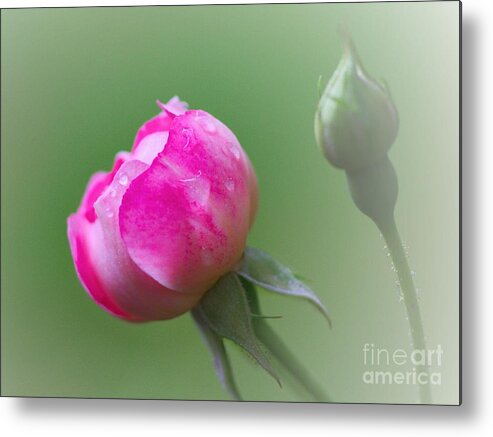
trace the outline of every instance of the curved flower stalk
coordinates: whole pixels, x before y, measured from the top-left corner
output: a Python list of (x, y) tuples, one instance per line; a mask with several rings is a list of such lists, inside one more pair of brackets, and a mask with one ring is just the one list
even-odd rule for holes
[[(258, 200), (257, 180), (252, 164), (234, 134), (216, 118), (202, 110), (189, 110), (187, 104), (175, 97), (165, 104), (158, 102), (161, 112), (142, 126), (137, 133), (131, 152), (118, 152), (111, 172), (98, 172), (91, 177), (77, 212), (68, 217), (68, 237), (77, 274), (90, 297), (108, 313), (129, 322), (145, 322), (171, 319), (190, 311), (213, 356), (218, 377), (233, 398), (240, 399), (224, 344), (224, 339), (234, 342), (246, 351), (280, 383), (265, 348), (270, 349), (274, 356), (279, 356), (285, 348), (280, 342), (265, 334), (256, 321), (260, 314), (252, 312), (250, 304), (252, 293), (256, 293), (254, 284), (277, 293), (302, 297), (312, 302), (327, 316), (325, 307), (314, 293), (294, 277), (292, 273), (263, 252), (245, 247), (248, 233), (254, 221)], [(295, 372), (303, 385), (307, 374), (286, 353), (280, 362)]]
[[(320, 99), (315, 117), (315, 136), (318, 144), (327, 159), (332, 165), (345, 171), (351, 196), (358, 209), (374, 221), (386, 241), (398, 279), (409, 322), (413, 349), (426, 350), (424, 331), (415, 287), (394, 217), (394, 211), (398, 195), (398, 184), (396, 172), (388, 156), (388, 152), (396, 138), (398, 130), (398, 114), (387, 87), (372, 79), (363, 67), (349, 35), (342, 31), (345, 48), (343, 56)], [(428, 385), (420, 385), (420, 402), (431, 403), (431, 397)], [(427, 365), (421, 365), (416, 367), (418, 372), (428, 372)]]

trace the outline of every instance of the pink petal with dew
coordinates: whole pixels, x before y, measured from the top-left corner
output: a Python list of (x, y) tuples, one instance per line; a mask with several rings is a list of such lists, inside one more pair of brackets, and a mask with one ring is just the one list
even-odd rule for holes
[(123, 240), (131, 258), (141, 269), (165, 287), (191, 293), (205, 292), (221, 276), (233, 268), (242, 255), (250, 222), (251, 195), (252, 179), (247, 158), (233, 133), (215, 118), (203, 111), (187, 111), (184, 115), (176, 117), (171, 124), (168, 141), (164, 149), (152, 163), (149, 169), (136, 178), (124, 195), (120, 209), (120, 229)]
[(108, 173), (104, 172), (98, 172), (91, 176), (79, 209), (88, 221), (92, 223), (96, 220), (96, 215), (93, 207), (94, 203), (100, 196), (106, 187), (107, 185), (107, 179)]
[(115, 174), (124, 162), (130, 158), (130, 154), (126, 152), (120, 152), (115, 157), (113, 169), (109, 173), (103, 172), (98, 172), (93, 175), (90, 180), (87, 187), (79, 209), (91, 223), (96, 220), (96, 215), (94, 209), (94, 203), (100, 196), (113, 179)]
[(200, 296), (182, 294), (164, 287), (146, 274), (131, 260), (120, 236), (119, 221), (119, 210), (122, 198), (132, 181), (148, 169), (148, 165), (140, 161), (135, 160), (124, 163), (116, 174), (112, 182), (95, 204), (95, 208), (102, 232), (103, 241), (102, 246), (95, 256), (98, 260), (97, 269), (107, 292), (118, 306), (128, 313), (145, 320), (158, 320), (172, 318), (187, 311), (199, 300)]
[(188, 109), (188, 105), (187, 103), (180, 100), (178, 96), (175, 96), (169, 100), (166, 104), (161, 103), (158, 99), (157, 103), (158, 105), (163, 111), (165, 110), (169, 112), (170, 112), (176, 116), (183, 115)]
[(149, 120), (138, 130), (132, 149), (132, 153), (135, 153), (143, 138), (156, 132), (167, 132), (169, 129), (174, 116), (181, 115), (186, 112), (188, 105), (184, 102), (180, 101), (176, 95), (167, 104), (162, 104), (161, 102), (157, 101), (158, 106), (162, 109), (161, 113)]
[(139, 319), (127, 313), (120, 308), (109, 295), (101, 278), (97, 269), (97, 262), (93, 259), (98, 250), (97, 246), (98, 240), (98, 236), (102, 237), (101, 228), (98, 222), (92, 223), (78, 213), (69, 216), (68, 221), (68, 237), (76, 271), (81, 282), (88, 293), (96, 303), (108, 312), (113, 315), (126, 320), (135, 322), (140, 320)]
[(143, 162), (150, 165), (154, 159), (164, 148), (166, 144), (168, 137), (168, 132), (159, 131), (148, 135), (143, 138), (133, 153), (133, 158)]
[(257, 177), (253, 167), (249, 159), (247, 157), (248, 163), (248, 183), (250, 195), (250, 208), (249, 225), (249, 229), (251, 229), (254, 223), (257, 210), (258, 210), (258, 200), (259, 194)]

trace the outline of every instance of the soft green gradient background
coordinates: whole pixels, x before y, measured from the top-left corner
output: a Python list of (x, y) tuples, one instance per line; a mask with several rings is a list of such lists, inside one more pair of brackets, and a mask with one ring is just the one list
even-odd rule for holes
[[(130, 148), (138, 126), (159, 111), (153, 101), (178, 95), (196, 108), (203, 108), (227, 124), (237, 135), (257, 169), (261, 196), (260, 210), (248, 243), (266, 250), (304, 276), (331, 310), (334, 326), (330, 332), (321, 316), (306, 303), (262, 293), (264, 312), (285, 316), (271, 322), (337, 402), (416, 402), (416, 386), (370, 386), (362, 383), (363, 364), (362, 347), (366, 342), (390, 349), (410, 347), (404, 309), (398, 298), (392, 272), (377, 229), (351, 202), (343, 173), (327, 164), (315, 144), (312, 127), (320, 73), (326, 81), (337, 65), (342, 49), (336, 30), (340, 24), (349, 27), (367, 70), (390, 85), (401, 119), (399, 136), (390, 154), (399, 175), (400, 191), (396, 216), (421, 293), (424, 322), (430, 348), (440, 343), (444, 349), (443, 384), (432, 392), (437, 403), (458, 403), (459, 183), (458, 2), (433, 3), (292, 5), (15, 10), (2, 11), (2, 159), (1, 163), (2, 287), (2, 395), (213, 399), (227, 399), (213, 373), (211, 361), (188, 314), (170, 322), (133, 326), (111, 317), (92, 303), (76, 278), (66, 236), (66, 216), (76, 209), (90, 174), (100, 169), (109, 169), (116, 151)], [(243, 353), (231, 345), (230, 349), (241, 390), (247, 400), (303, 400), (286, 385), (281, 389)]]

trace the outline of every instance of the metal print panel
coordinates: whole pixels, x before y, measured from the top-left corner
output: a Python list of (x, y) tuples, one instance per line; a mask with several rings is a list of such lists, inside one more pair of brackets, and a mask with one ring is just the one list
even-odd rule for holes
[(132, 7), (3, 9), (1, 16), (2, 246), (1, 269), (1, 388), (3, 396), (459, 405), (460, 396), (460, 2), (434, 2)]

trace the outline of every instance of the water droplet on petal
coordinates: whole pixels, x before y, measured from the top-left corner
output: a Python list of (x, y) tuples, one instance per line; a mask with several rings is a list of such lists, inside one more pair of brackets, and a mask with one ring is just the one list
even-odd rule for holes
[(226, 189), (231, 192), (235, 189), (235, 184), (234, 180), (230, 177), (226, 180), (225, 185)]
[(202, 172), (199, 170), (194, 176), (190, 178), (183, 179), (179, 180), (186, 185), (188, 189), (188, 195), (191, 201), (201, 206), (206, 205), (210, 195), (210, 183), (207, 179), (202, 177)]
[(187, 151), (190, 150), (191, 146), (190, 143), (190, 139), (192, 135), (192, 130), (188, 128), (184, 128), (182, 131), (183, 134), (185, 138), (184, 141), (183, 150)]
[(106, 214), (106, 215), (108, 218), (112, 218), (114, 215), (114, 213), (111, 207), (107, 206), (105, 210)]
[(118, 181), (122, 186), (126, 186), (128, 183), (128, 176), (124, 173), (120, 175)]
[(232, 142), (228, 142), (227, 145), (227, 146), (229, 150), (237, 160), (240, 158), (241, 153), (239, 148), (236, 144)]
[(111, 190), (110, 188), (109, 194), (111, 198), (117, 197), (116, 196), (116, 191), (113, 187)]
[(214, 261), (213, 257), (211, 253), (206, 247), (202, 247), (201, 253), (201, 257), (202, 261), (205, 265), (212, 265)]
[(205, 118), (203, 123), (204, 129), (207, 132), (211, 134), (212, 134), (216, 133), (217, 129), (214, 123), (210, 120), (206, 118)]
[(186, 178), (180, 179), (180, 182), (187, 183), (195, 181), (198, 178), (202, 175), (202, 173), (200, 169), (196, 174), (189, 178)]

